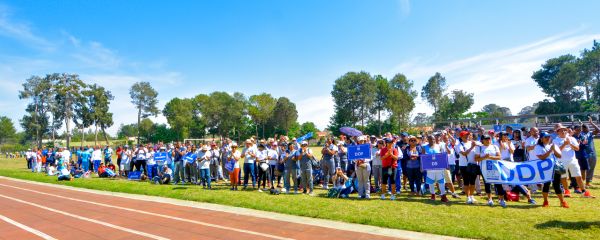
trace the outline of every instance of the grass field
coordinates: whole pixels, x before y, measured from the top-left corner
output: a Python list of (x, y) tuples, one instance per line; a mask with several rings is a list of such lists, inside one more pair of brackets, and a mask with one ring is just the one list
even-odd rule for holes
[[(220, 204), (309, 217), (327, 219), (391, 228), (468, 238), (492, 239), (595, 239), (600, 233), (600, 217), (599, 199), (584, 199), (575, 194), (568, 201), (570, 209), (560, 208), (556, 197), (551, 195), (549, 208), (541, 208), (542, 200), (541, 192), (533, 196), (539, 205), (530, 205), (525, 202), (507, 202), (508, 208), (502, 208), (497, 204), (492, 207), (487, 206), (486, 197), (477, 197), (479, 204), (467, 205), (465, 198), (459, 200), (451, 199), (450, 203), (432, 202), (427, 198), (407, 197), (405, 191), (393, 202), (389, 200), (383, 201), (378, 199), (379, 195), (374, 193), (371, 200), (353, 198), (356, 194), (348, 199), (327, 199), (325, 190), (315, 190), (316, 195), (312, 197), (304, 195), (272, 195), (249, 190), (235, 192), (229, 191), (229, 186), (222, 182), (213, 185), (214, 189), (204, 190), (197, 186), (186, 185), (182, 186), (163, 185), (159, 186), (146, 182), (94, 178), (90, 179), (79, 179), (69, 182), (58, 182), (56, 177), (49, 177), (43, 174), (34, 174), (26, 169), (26, 161), (22, 159), (4, 159), (0, 160), (0, 175), (9, 177), (70, 186), (109, 191), (165, 197), (187, 200)], [(600, 195), (599, 187), (594, 187), (589, 190), (596, 195)], [(595, 184), (600, 186), (599, 178), (595, 177)], [(313, 151), (318, 152), (321, 148), (315, 147)], [(315, 154), (318, 160), (321, 154)], [(600, 144), (596, 139), (596, 145)]]

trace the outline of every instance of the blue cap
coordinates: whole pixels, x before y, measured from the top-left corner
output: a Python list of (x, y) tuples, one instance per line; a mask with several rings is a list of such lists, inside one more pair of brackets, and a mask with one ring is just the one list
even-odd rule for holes
[(87, 146), (86, 148), (85, 146), (84, 150), (88, 150)]
[(408, 137), (409, 135), (405, 132), (403, 133), (402, 134), (402, 135)]
[(127, 148), (128, 148), (128, 145), (125, 145), (122, 147)]
[(395, 141), (391, 138), (387, 138), (385, 139), (386, 143), (389, 143)]
[(462, 131), (462, 129), (457, 127), (456, 129), (455, 127), (455, 131), (460, 131), (458, 132)]
[(549, 134), (545, 131), (543, 132), (541, 132), (539, 136), (540, 136), (540, 138), (548, 137), (551, 135)]

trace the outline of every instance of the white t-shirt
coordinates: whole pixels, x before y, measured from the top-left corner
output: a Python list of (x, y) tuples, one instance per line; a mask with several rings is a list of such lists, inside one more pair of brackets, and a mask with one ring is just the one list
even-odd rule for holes
[[(537, 155), (543, 155), (549, 151), (551, 150), (551, 148), (552, 144), (548, 144), (543, 147), (539, 145), (536, 145), (534, 150), (534, 154), (536, 155), (536, 159), (538, 159), (540, 158), (537, 158)], [(554, 153), (553, 153), (548, 156), (549, 159), (555, 159), (555, 157)], [(560, 149), (557, 147), (556, 146), (555, 152), (559, 152), (560, 154)]]
[(450, 146), (448, 146), (450, 150), (449, 153), (447, 150), (445, 144), (444, 144), (443, 148), (444, 152), (447, 152), (448, 154), (448, 164), (451, 165), (456, 165), (456, 157), (454, 153), (456, 151)]
[[(570, 145), (566, 145), (561, 151), (562, 155), (561, 158), (556, 158), (559, 160), (564, 163), (569, 163), (573, 161), (577, 161), (575, 153), (575, 151)], [(565, 138), (558, 137), (553, 140), (553, 142), (556, 146), (560, 148), (565, 142)], [(578, 141), (574, 138), (572, 137), (568, 137), (570, 141), (573, 145), (579, 145)]]
[(373, 165), (374, 166), (382, 166), (382, 162), (380, 154), (379, 154), (380, 152), (381, 151), (376, 148), (372, 148), (371, 150), (371, 154)]
[[(475, 152), (476, 155), (479, 155), (479, 157), (482, 157), (489, 153), (491, 157), (492, 156), (496, 156), (496, 155), (499, 151), (498, 147), (492, 144), (488, 145), (490, 146), (476, 146), (473, 150), (472, 152)], [(488, 158), (484, 159), (482, 160), (492, 160)]]
[(129, 150), (123, 150), (121, 153), (121, 164), (129, 164), (131, 159), (130, 159), (128, 155), (131, 155), (131, 151)]
[[(537, 145), (539, 138), (533, 138), (533, 135), (525, 140), (525, 146), (528, 147)], [(528, 150), (527, 150), (528, 152), (529, 160), (538, 160), (535, 149), (530, 151)]]
[(235, 166), (234, 164), (234, 168), (240, 168), (239, 161), (236, 161), (235, 160), (234, 157), (238, 158), (241, 157), (241, 154), (239, 150), (236, 150), (235, 153), (234, 152), (232, 156), (232, 151), (229, 151), (227, 155), (227, 158), (232, 158), (227, 161), (235, 161)]
[(508, 150), (509, 144), (513, 149), (515, 148), (513, 142), (512, 144), (512, 141), (507, 143), (502, 143), (506, 149), (501, 149), (500, 146), (500, 142), (496, 142), (495, 144), (498, 148), (500, 150), (501, 156), (501, 160), (511, 161), (512, 162), (514, 161), (513, 156), (513, 154), (511, 154), (509, 148)]
[(168, 169), (164, 171), (164, 174), (168, 174), (172, 176), (173, 176), (173, 172), (170, 168), (166, 168)]
[(70, 151), (66, 150), (63, 150), (62, 154), (61, 152), (61, 156), (65, 159), (63, 160), (67, 163), (69, 163), (70, 159)]
[(464, 156), (459, 152), (465, 152), (471, 148), (472, 142), (469, 142), (465, 143), (460, 143), (456, 145), (455, 150), (457, 152), (458, 152), (460, 157), (459, 160), (459, 166), (467, 166), (469, 162), (470, 163), (475, 163), (475, 149), (474, 149), (465, 156)]
[(210, 164), (211, 152), (207, 150), (206, 152), (202, 151), (203, 150), (199, 150), (196, 152), (197, 156), (197, 160), (199, 161), (198, 168), (201, 169), (208, 169), (210, 168)]
[(242, 152), (245, 156), (245, 163), (254, 163), (254, 162), (256, 158), (251, 156), (250, 154), (257, 154), (258, 150), (256, 148), (252, 147), (250, 148), (244, 148)]
[(102, 154), (100, 150), (94, 150), (92, 153), (92, 157), (91, 155), (92, 161), (101, 161), (102, 159)]
[(60, 175), (70, 175), (70, 171), (65, 167), (66, 168), (62, 168), (61, 171)]
[(147, 152), (147, 150), (146, 150), (142, 148), (143, 149), (139, 149), (138, 154), (136, 160), (136, 161), (145, 160), (146, 160)]
[(154, 161), (154, 150), (152, 150), (146, 154), (147, 164), (147, 165), (151, 166), (149, 165), (156, 165), (156, 161)]
[[(267, 150), (267, 156), (272, 159), (278, 159), (278, 154), (277, 150), (274, 150), (271, 149)], [(268, 163), (273, 166), (277, 164), (277, 160), (268, 160)]]

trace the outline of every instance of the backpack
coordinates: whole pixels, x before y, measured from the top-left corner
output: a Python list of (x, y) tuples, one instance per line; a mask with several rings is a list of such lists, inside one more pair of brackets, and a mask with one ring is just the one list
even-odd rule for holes
[(281, 192), (281, 190), (277, 189), (271, 189), (270, 192), (271, 195), (279, 195)]

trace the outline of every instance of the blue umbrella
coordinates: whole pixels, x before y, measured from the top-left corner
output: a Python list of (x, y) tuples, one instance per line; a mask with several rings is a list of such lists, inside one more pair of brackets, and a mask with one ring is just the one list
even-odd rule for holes
[(352, 136), (356, 136), (356, 137), (364, 135), (362, 133), (362, 132), (354, 128), (348, 127), (343, 127), (339, 129), (341, 130), (340, 131), (347, 135)]

